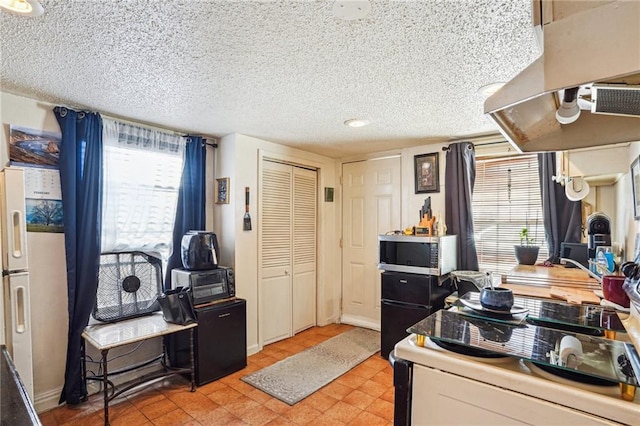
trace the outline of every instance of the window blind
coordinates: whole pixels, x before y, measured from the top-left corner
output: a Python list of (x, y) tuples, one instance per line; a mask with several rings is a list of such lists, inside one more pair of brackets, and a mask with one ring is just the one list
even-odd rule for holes
[(472, 201), (475, 238), (480, 270), (505, 274), (515, 266), (514, 245), (519, 245), (521, 230), (527, 227), (534, 244), (540, 246), (538, 263), (548, 258), (548, 251), (545, 238), (539, 180), (537, 154), (505, 158), (481, 159), (476, 162), (476, 177)]

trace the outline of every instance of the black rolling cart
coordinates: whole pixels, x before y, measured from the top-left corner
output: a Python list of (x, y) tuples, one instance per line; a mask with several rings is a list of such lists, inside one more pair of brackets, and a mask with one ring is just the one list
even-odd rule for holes
[[(195, 363), (195, 376), (197, 385), (202, 385), (225, 376), (242, 369), (247, 366), (246, 337), (246, 299), (237, 299), (232, 301), (195, 308), (198, 322), (198, 326), (195, 330), (195, 345), (194, 349)], [(165, 337), (169, 360), (172, 366), (179, 367), (188, 365), (189, 359), (188, 333), (178, 333)]]

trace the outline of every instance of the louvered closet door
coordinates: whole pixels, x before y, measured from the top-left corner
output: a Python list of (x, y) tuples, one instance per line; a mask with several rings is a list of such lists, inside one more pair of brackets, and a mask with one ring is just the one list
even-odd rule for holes
[(261, 286), (259, 295), (260, 299), (262, 339), (264, 344), (290, 337), (292, 332), (291, 323), (292, 314), (291, 309), (292, 294), (291, 289), (291, 258), (292, 246), (291, 242), (292, 230), (292, 204), (291, 200), (292, 182), (292, 171), (291, 166), (265, 161), (263, 166), (261, 231), (262, 235), (262, 275)]
[(314, 171), (293, 167), (293, 253), (293, 280), (292, 284), (293, 296), (292, 304), (293, 316), (293, 334), (316, 325), (316, 225), (317, 175)]
[(262, 220), (261, 225), (262, 239), (262, 276), (260, 290), (260, 309), (261, 333), (263, 344), (267, 344), (289, 337), (298, 332), (316, 324), (316, 248), (317, 172), (264, 160), (262, 182)]

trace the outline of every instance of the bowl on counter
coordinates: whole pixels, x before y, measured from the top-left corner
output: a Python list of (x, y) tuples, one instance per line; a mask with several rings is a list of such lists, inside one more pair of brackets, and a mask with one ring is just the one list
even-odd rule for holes
[(480, 303), (483, 308), (496, 311), (505, 312), (509, 312), (513, 306), (514, 302), (514, 298), (512, 290), (504, 287), (483, 287), (480, 293)]
[(625, 280), (625, 276), (613, 275), (606, 275), (602, 277), (602, 290), (604, 298), (608, 301), (612, 302), (625, 308), (630, 308), (630, 300), (623, 287)]

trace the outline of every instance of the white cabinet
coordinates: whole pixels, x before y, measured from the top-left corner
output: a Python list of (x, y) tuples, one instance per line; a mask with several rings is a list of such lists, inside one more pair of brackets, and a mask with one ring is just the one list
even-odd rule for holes
[(446, 424), (469, 425), (583, 425), (613, 425), (618, 424), (576, 410), (515, 392), (434, 369), (415, 364), (413, 371), (412, 425), (442, 425)]

